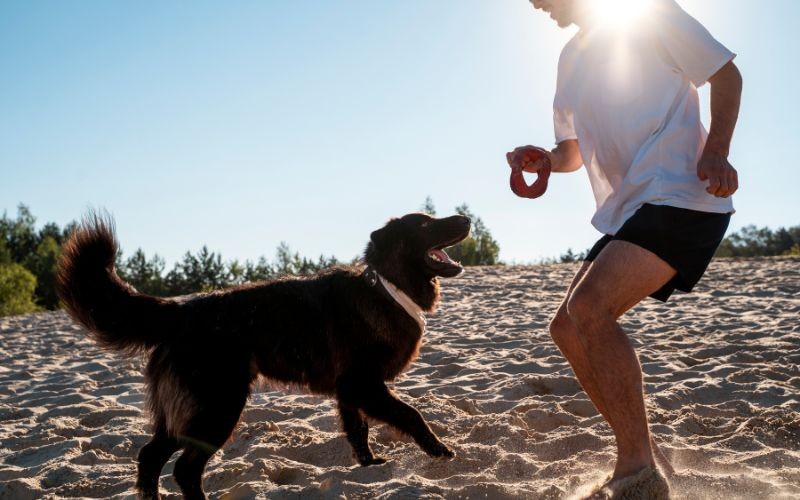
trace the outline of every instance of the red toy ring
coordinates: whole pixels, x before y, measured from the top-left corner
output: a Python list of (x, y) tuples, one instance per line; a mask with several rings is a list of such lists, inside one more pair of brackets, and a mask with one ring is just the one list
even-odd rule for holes
[(547, 188), (547, 184), (551, 171), (551, 166), (549, 157), (544, 149), (537, 148), (535, 149), (529, 149), (524, 152), (528, 160), (533, 161), (543, 160), (544, 166), (537, 171), (538, 178), (531, 186), (527, 185), (523, 175), (523, 171), (521, 167), (512, 167), (510, 182), (511, 190), (518, 196), (526, 198), (537, 198), (543, 195)]

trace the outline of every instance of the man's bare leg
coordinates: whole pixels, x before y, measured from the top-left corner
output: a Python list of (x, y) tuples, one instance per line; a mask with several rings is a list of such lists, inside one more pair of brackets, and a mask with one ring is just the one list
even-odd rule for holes
[[(612, 241), (600, 254), (575, 287), (567, 300), (567, 313), (579, 333), (578, 337), (585, 356), (585, 374), (581, 382), (611, 426), (617, 439), (618, 457), (614, 473), (614, 479), (633, 474), (646, 467), (654, 465), (643, 395), (641, 367), (626, 335), (616, 321), (622, 313), (667, 283), (675, 275), (675, 270), (652, 253), (637, 246), (623, 241)], [(576, 376), (581, 377), (578, 371), (584, 371), (582, 360), (573, 355), (577, 367)]]
[[(610, 417), (605, 408), (606, 404), (601, 398), (600, 391), (596, 388), (596, 383), (589, 368), (584, 347), (580, 340), (578, 331), (567, 313), (567, 301), (575, 288), (591, 266), (591, 262), (584, 262), (578, 271), (569, 287), (564, 300), (560, 306), (550, 324), (550, 334), (557, 346), (568, 361), (580, 384), (598, 411), (610, 425)], [(651, 446), (657, 462), (664, 472), (668, 475), (672, 475), (676, 472), (666, 456), (651, 436)]]

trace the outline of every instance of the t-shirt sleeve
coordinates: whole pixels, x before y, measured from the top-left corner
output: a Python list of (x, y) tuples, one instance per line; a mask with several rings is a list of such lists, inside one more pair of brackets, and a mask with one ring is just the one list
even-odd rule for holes
[(720, 69), (736, 55), (715, 39), (704, 26), (682, 9), (675, 0), (662, 0), (658, 2), (662, 11), (655, 21), (659, 40), (664, 49), (678, 70), (684, 73), (697, 88), (703, 85)]
[(570, 55), (572, 41), (563, 50), (559, 59), (557, 77), (556, 92), (553, 104), (554, 124), (555, 139), (557, 144), (566, 140), (577, 139), (577, 135), (575, 131), (573, 112), (568, 94), (567, 83), (571, 79), (573, 59)]
[(554, 103), (554, 127), (556, 144), (567, 140), (578, 139), (574, 128), (573, 113)]

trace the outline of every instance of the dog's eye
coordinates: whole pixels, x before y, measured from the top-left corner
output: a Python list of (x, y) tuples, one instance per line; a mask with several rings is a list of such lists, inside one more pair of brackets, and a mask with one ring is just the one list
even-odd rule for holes
[(428, 226), (430, 222), (425, 222), (423, 223), (422, 223), (420, 227), (423, 228), (427, 227)]

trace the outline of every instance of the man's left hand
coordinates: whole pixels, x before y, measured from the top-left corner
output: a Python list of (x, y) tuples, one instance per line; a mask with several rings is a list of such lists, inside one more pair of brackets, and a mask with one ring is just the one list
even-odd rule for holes
[(708, 181), (709, 185), (706, 189), (707, 192), (717, 197), (726, 198), (734, 194), (738, 188), (738, 175), (736, 169), (730, 164), (725, 156), (718, 153), (708, 152), (704, 152), (699, 161), (697, 167), (697, 174), (700, 180)]

